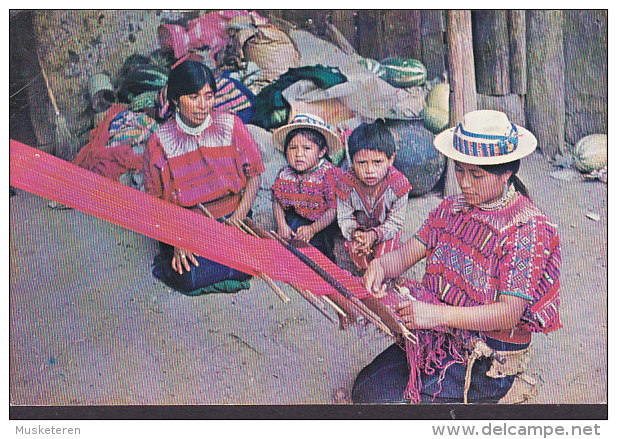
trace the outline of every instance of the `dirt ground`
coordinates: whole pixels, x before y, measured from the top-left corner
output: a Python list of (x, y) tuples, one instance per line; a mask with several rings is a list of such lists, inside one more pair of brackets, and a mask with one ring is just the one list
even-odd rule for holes
[[(250, 290), (233, 295), (184, 296), (160, 283), (151, 275), (151, 264), (158, 245), (151, 239), (73, 210), (48, 209), (46, 200), (18, 189), (10, 199), (10, 403), (14, 405), (219, 404), (332, 404), (332, 391), (338, 387), (350, 388), (357, 373), (391, 342), (372, 328), (353, 327), (343, 331), (319, 314), (289, 287), (282, 286), (293, 300), (284, 305), (261, 280), (253, 278)], [(519, 382), (507, 397), (510, 402), (562, 404), (566, 403), (607, 403), (607, 184), (585, 181), (576, 172), (559, 172), (538, 154), (523, 160), (520, 176), (529, 188), (534, 201), (558, 227), (562, 245), (561, 298), (562, 329), (547, 336), (534, 335), (533, 354), (528, 373), (539, 383), (534, 393), (524, 382)], [(410, 200), (404, 240), (410, 237), (441, 197), (434, 193)], [(263, 224), (272, 224), (267, 191), (261, 191), (255, 206), (256, 219)], [(408, 274), (420, 277), (421, 264)]]

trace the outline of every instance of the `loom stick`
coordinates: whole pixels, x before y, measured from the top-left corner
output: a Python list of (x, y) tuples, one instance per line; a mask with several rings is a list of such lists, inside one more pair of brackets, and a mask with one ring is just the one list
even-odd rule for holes
[(323, 308), (318, 305), (317, 297), (313, 293), (308, 290), (301, 287), (293, 283), (289, 284), (310, 304), (329, 320), (333, 323), (335, 323), (329, 314), (325, 312)]
[(389, 336), (394, 337), (394, 335), (390, 329), (383, 323), (380, 318), (356, 297), (342, 284), (312, 260), (302, 253), (295, 247), (286, 241), (273, 231), (270, 231), (273, 237), (280, 243), (325, 280), (347, 299), (350, 303), (354, 305), (361, 314)]
[(339, 314), (344, 318), (348, 318), (347, 314), (336, 304), (327, 296), (323, 296), (322, 299), (329, 305)]
[[(329, 305), (332, 306), (341, 317), (344, 320), (343, 325), (351, 324), (357, 320), (357, 316), (349, 302), (343, 298), (341, 298), (337, 295), (330, 297), (326, 295), (321, 296), (314, 296), (324, 301)], [(250, 218), (245, 218), (241, 222), (256, 235), (264, 239), (275, 239), (274, 237), (264, 230)]]
[[(260, 273), (259, 276), (275, 293), (284, 303), (289, 303), (290, 299), (266, 273)], [(197, 206), (208, 218), (216, 220), (216, 219), (206, 207), (201, 203), (197, 203)], [(224, 219), (226, 224), (234, 226), (240, 230), (246, 233), (239, 225), (228, 220)]]
[[(294, 284), (289, 284), (312, 305), (327, 318), (332, 321), (329, 315), (325, 313), (321, 307), (319, 307), (318, 302), (325, 302), (334, 308), (334, 310), (342, 316), (342, 318), (347, 319), (348, 317), (344, 311), (325, 296), (321, 297), (314, 295), (310, 290), (301, 288)], [(265, 239), (271, 239), (266, 233), (261, 236), (258, 234), (259, 228), (249, 217), (244, 220), (238, 220), (238, 222), (242, 227), (246, 231), (253, 236), (258, 238), (262, 237)], [(251, 226), (247, 224), (250, 220)], [(258, 230), (254, 230), (255, 227)]]

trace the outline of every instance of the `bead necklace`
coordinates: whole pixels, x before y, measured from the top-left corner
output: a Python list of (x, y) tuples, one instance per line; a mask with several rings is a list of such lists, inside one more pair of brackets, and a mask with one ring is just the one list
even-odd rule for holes
[(200, 134), (204, 130), (210, 126), (211, 122), (211, 117), (209, 113), (203, 123), (196, 127), (191, 127), (186, 124), (181, 118), (179, 111), (177, 111), (175, 117), (177, 124), (181, 130), (190, 135), (194, 135), (195, 136)]
[(518, 193), (512, 184), (511, 184), (506, 192), (499, 200), (489, 203), (481, 203), (476, 205), (480, 210), (487, 211), (493, 211), (500, 210), (504, 208), (509, 205), (512, 200), (518, 195)]

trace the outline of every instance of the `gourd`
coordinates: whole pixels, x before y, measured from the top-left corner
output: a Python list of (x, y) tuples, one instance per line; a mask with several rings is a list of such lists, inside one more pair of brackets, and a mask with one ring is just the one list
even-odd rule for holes
[(399, 88), (403, 88), (423, 85), (427, 76), (427, 71), (424, 65), (419, 61), (409, 58), (402, 58), (392, 57), (382, 60), (380, 63), (385, 72), (383, 79), (393, 86)]
[(574, 164), (577, 169), (582, 172), (587, 173), (592, 171), (601, 169), (607, 165), (608, 143), (606, 134), (594, 134), (583, 137), (576, 143), (573, 153)]
[(425, 127), (433, 133), (436, 134), (444, 130), (449, 124), (449, 85), (446, 83), (441, 83), (432, 88), (428, 93), (425, 100), (426, 105), (421, 114)]

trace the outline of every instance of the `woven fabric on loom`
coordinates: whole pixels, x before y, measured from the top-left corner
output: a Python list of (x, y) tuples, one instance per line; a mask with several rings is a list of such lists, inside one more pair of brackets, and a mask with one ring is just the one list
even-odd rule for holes
[(530, 302), (518, 327), (535, 332), (550, 332), (561, 327), (558, 314), (559, 300), (559, 272), (561, 259), (559, 239), (555, 228), (546, 217), (528, 198), (521, 196), (509, 207), (500, 211), (484, 211), (465, 203), (463, 196), (459, 195), (445, 200), (435, 209), (415, 236), (427, 246), (426, 270), (422, 284), (446, 303), (458, 306), (475, 306), (498, 301), (498, 294), (511, 295), (526, 299)]

